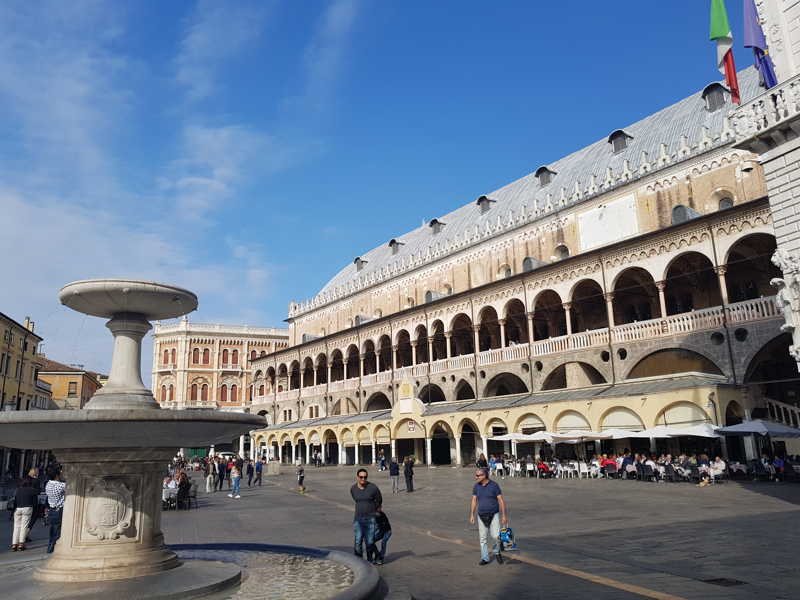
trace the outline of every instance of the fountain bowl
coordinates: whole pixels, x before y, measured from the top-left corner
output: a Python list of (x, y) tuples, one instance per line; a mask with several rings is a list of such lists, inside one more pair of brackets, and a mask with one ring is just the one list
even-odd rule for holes
[(59, 299), (62, 304), (84, 314), (105, 318), (112, 318), (117, 314), (131, 313), (138, 314), (149, 320), (159, 320), (179, 317), (198, 309), (198, 300), (195, 294), (183, 288), (161, 283), (126, 279), (98, 279), (76, 281), (66, 285), (59, 291)]

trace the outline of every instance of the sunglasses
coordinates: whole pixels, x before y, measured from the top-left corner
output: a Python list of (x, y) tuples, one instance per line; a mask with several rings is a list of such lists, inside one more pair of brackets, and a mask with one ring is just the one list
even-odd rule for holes
[(359, 476), (361, 475), (357, 476), (358, 479), (367, 479), (367, 476)]

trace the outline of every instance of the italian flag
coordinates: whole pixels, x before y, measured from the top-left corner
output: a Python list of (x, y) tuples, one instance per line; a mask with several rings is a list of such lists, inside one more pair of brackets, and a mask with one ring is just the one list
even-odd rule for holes
[(733, 40), (724, 0), (711, 0), (710, 23), (710, 40), (717, 42), (717, 61), (719, 71), (724, 75), (734, 103), (740, 104), (740, 94), (733, 54)]

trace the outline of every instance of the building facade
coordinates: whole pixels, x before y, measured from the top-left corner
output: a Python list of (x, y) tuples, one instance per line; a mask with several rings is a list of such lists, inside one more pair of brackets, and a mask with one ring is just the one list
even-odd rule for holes
[[(400, 455), (414, 454), (428, 462), (463, 464), (492, 449), (489, 437), (508, 432), (627, 429), (709, 422), (728, 425), (756, 415), (798, 424), (797, 372), (787, 351), (792, 337), (780, 329), (781, 317), (770, 281), (781, 273), (770, 261), (776, 246), (763, 169), (752, 151), (737, 147), (728, 91), (716, 82), (693, 95), (506, 186), (364, 254), (343, 269), (312, 299), (289, 305), (290, 347), (253, 360), (254, 410), (266, 416), (270, 426), (253, 434), (255, 448), (284, 460), (308, 459), (311, 446), (323, 450), (329, 462), (370, 462), (379, 446)], [(760, 94), (756, 72), (739, 74), (745, 102)], [(403, 385), (415, 402), (399, 402)]]
[(98, 389), (102, 387), (99, 381), (100, 375), (94, 372), (85, 370), (79, 367), (66, 365), (62, 363), (42, 357), (42, 366), (39, 377), (51, 386), (53, 402), (58, 409), (71, 410), (82, 409)]
[[(0, 347), (0, 410), (36, 410), (50, 408), (47, 384), (39, 381), (39, 374), (42, 364), (42, 359), (38, 352), (38, 346), (44, 339), (34, 332), (35, 323), (27, 316), (22, 324), (0, 312), (0, 331), (2, 331), (2, 343)], [(10, 477), (20, 476), (27, 468), (38, 463), (42, 455), (39, 451), (11, 449), (0, 446), (0, 482)]]
[[(250, 403), (253, 394), (251, 365), (256, 359), (288, 347), (288, 334), (287, 329), (196, 323), (184, 319), (180, 323), (166, 325), (156, 324), (153, 335), (153, 392), (158, 402), (165, 408), (218, 408), (224, 410), (245, 410)], [(266, 390), (255, 390), (262, 393)]]

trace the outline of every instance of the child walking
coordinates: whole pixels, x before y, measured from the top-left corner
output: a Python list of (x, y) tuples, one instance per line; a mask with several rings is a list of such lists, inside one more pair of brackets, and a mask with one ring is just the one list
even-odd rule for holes
[(383, 565), (385, 560), (387, 544), (392, 534), (391, 526), (387, 516), (380, 508), (376, 514), (376, 529), (374, 539), (375, 546), (377, 547), (379, 541), (381, 545), (374, 564)]
[(304, 483), (304, 476), (305, 478), (304, 469), (302, 463), (298, 463), (296, 472), (298, 487), (298, 492), (302, 494), (306, 493), (306, 489)]

